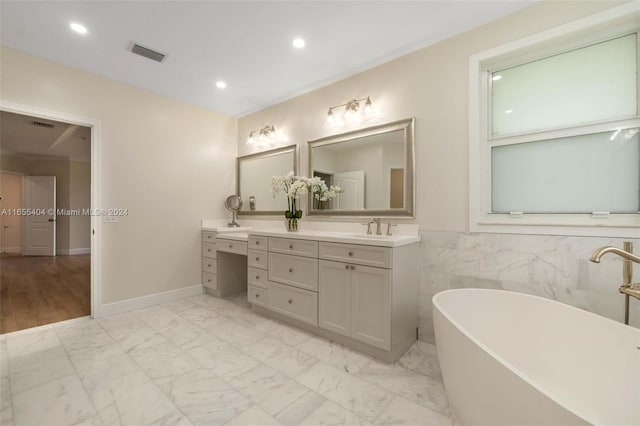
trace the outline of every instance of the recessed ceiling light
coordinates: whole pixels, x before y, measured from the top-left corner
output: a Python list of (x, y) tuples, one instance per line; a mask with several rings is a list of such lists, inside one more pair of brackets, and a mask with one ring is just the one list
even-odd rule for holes
[(72, 30), (80, 34), (86, 34), (87, 32), (87, 28), (84, 26), (78, 23), (73, 22), (69, 25)]
[(492, 78), (493, 81), (497, 81), (501, 79), (502, 77), (501, 75), (497, 74), (498, 75), (494, 75)]
[(295, 38), (292, 43), (292, 44), (294, 47), (299, 49), (304, 48), (305, 44), (305, 40), (301, 38)]
[(509, 109), (505, 111), (505, 114), (510, 114), (514, 111), (510, 109)]
[(217, 81), (216, 83), (216, 87), (220, 89), (223, 89), (227, 87), (227, 84), (223, 81)]

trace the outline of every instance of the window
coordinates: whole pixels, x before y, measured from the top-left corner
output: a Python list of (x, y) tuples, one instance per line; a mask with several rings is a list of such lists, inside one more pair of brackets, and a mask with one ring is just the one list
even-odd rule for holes
[(630, 13), (625, 6), (592, 17), (471, 58), (470, 159), (471, 231), (630, 236), (640, 236), (640, 116), (638, 110), (638, 28), (634, 27), (633, 14), (637, 22), (640, 12)]

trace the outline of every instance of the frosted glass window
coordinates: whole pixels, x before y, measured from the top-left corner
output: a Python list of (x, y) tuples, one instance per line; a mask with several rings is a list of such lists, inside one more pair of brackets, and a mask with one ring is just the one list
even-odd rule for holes
[(492, 136), (499, 136), (572, 126), (633, 116), (637, 114), (637, 60), (636, 33), (611, 40), (492, 73)]
[(637, 128), (543, 141), (491, 147), (492, 173), (492, 213), (520, 212), (529, 213), (590, 213), (596, 211), (607, 211), (611, 213), (635, 213), (640, 211), (640, 147)]

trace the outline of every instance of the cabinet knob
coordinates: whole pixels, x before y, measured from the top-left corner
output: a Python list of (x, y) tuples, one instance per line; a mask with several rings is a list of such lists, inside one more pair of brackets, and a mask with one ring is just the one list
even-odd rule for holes
[(293, 245), (291, 243), (289, 246), (289, 249), (293, 249)]
[(349, 269), (349, 265), (345, 265), (345, 269), (349, 270), (347, 269)]
[(255, 241), (255, 244), (258, 245), (261, 243), (259, 241)]
[(255, 297), (258, 298), (261, 296), (258, 294), (256, 294)]
[(353, 251), (349, 251), (348, 254), (349, 256), (353, 256), (354, 255)]
[(211, 279), (206, 280), (209, 282), (211, 282)]
[(290, 268), (289, 271), (289, 273), (292, 273), (293, 272), (293, 268)]
[(292, 304), (293, 302), (292, 298), (291, 300), (290, 298), (288, 301), (289, 304)]
[(229, 247), (230, 249), (234, 246), (230, 244)]
[(207, 249), (208, 252), (211, 252), (211, 249)]
[(258, 280), (259, 280), (259, 276), (256, 276), (255, 279)]
[(355, 270), (355, 266), (350, 266), (351, 271), (352, 270)]
[(209, 235), (206, 237), (209, 239), (211, 239), (211, 236)]
[(209, 269), (212, 265), (210, 264), (208, 264)]
[(258, 261), (259, 261), (259, 257), (256, 257), (255, 260)]

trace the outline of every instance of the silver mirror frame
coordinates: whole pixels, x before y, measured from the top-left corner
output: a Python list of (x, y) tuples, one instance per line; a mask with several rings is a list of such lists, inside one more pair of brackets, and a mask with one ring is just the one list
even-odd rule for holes
[(308, 216), (351, 216), (359, 217), (364, 216), (410, 218), (415, 218), (415, 150), (414, 146), (415, 118), (410, 118), (340, 134), (308, 141), (308, 174), (311, 175), (313, 171), (313, 148), (338, 143), (347, 142), (351, 140), (398, 130), (404, 131), (406, 153), (405, 166), (407, 171), (406, 175), (405, 192), (404, 198), (406, 201), (404, 209), (373, 210), (325, 210), (313, 209), (312, 201), (314, 197), (308, 196)]
[[(240, 192), (240, 184), (241, 180), (240, 165), (243, 160), (254, 160), (258, 158), (265, 158), (271, 156), (289, 152), (293, 152), (293, 169), (294, 175), (299, 175), (299, 152), (298, 145), (294, 144), (248, 155), (237, 158), (236, 169), (236, 173), (237, 177), (236, 182), (236, 192), (240, 197), (244, 196)], [(282, 215), (286, 208), (284, 205), (282, 210), (268, 211), (270, 210), (256, 211), (247, 210), (243, 211), (238, 211), (238, 215), (251, 216)]]

